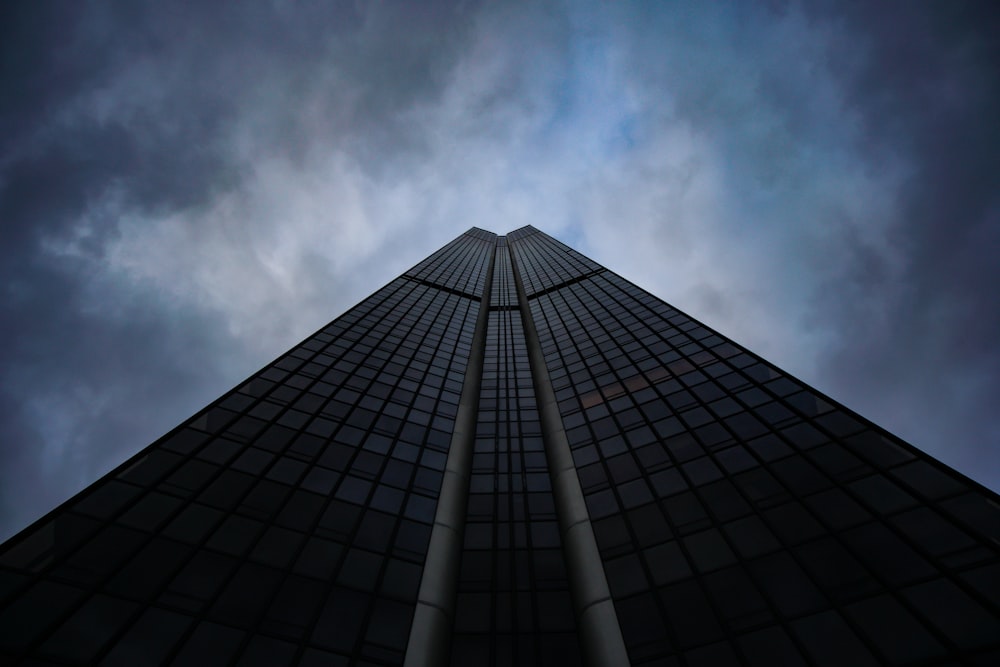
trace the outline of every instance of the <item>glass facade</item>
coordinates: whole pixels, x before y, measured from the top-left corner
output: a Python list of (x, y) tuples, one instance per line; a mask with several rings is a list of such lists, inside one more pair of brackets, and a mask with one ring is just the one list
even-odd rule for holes
[[(999, 498), (532, 226), (502, 237), (474, 228), (402, 275), (102, 479), (0, 547), (0, 663), (30, 665), (394, 665), (421, 660), (406, 654), (421, 577), (440, 565), (427, 557), (450, 447), (470, 447), (460, 566), (433, 575), (455, 591), (445, 649), (452, 665), (596, 664), (578, 640), (589, 580), (605, 582), (618, 621), (602, 627), (636, 665), (1000, 665), (1000, 506)], [(542, 422), (539, 387), (555, 395), (556, 428), (569, 449), (596, 549), (593, 560), (564, 544), (552, 480), (552, 439)], [(456, 421), (475, 346), (482, 350), (474, 433), (456, 438)]]
[(496, 253), (464, 537), (451, 659), (453, 665), (579, 665), (572, 608), (533, 385), (509, 253), (504, 239), (499, 239)]

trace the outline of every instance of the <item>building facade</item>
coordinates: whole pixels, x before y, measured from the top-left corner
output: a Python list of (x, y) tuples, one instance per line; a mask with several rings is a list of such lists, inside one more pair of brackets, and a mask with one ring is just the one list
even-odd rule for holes
[(24, 665), (678, 665), (1000, 665), (1000, 508), (998, 497), (615, 274), (530, 226), (501, 237), (474, 227), (0, 547), (0, 663)]

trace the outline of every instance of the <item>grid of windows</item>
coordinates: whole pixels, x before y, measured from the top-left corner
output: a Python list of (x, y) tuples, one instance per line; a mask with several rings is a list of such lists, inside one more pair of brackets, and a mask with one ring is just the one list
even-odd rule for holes
[(516, 247), (518, 268), (525, 292), (529, 298), (545, 291), (555, 289), (568, 282), (599, 272), (606, 270), (601, 266), (549, 236), (540, 232), (532, 227), (528, 226), (509, 235), (512, 245)]
[[(0, 548), (0, 663), (27, 665), (397, 665), (403, 662), (421, 581), (449, 599), (456, 589), (452, 664), (575, 664), (580, 658), (556, 506), (572, 517), (572, 506), (554, 503), (542, 432), (561, 444), (560, 420), (576, 466), (556, 479), (578, 478), (600, 556), (586, 572), (605, 575), (630, 660), (634, 665), (1000, 665), (1000, 507), (997, 497), (779, 371), (706, 327), (530, 226), (502, 238), (474, 227)], [(424, 570), (434, 521), (460, 535), (461, 518), (447, 525), (445, 506), (466, 510), (461, 567)], [(450, 467), (447, 489), (465, 505), (438, 500), (449, 456), (472, 453), (468, 499)], [(544, 432), (534, 388), (552, 385), (560, 419), (552, 419), (546, 401)], [(478, 403), (466, 370), (484, 353)], [(515, 285), (515, 265), (529, 306), (522, 313)], [(568, 554), (575, 568), (586, 555), (582, 547)], [(455, 425), (476, 414), (475, 432)]]
[(580, 664), (572, 608), (525, 341), (509, 254), (502, 237), (497, 246), (469, 495), (451, 657), (452, 665), (515, 665)]
[[(0, 652), (15, 662), (19, 656), (54, 664), (233, 664), (237, 665), (400, 664), (406, 643), (480, 301), (402, 276), (281, 358), (11, 543), (0, 557)], [(440, 261), (447, 266), (481, 266), (492, 248), (475, 239), (448, 246)], [(453, 286), (464, 270), (431, 274)], [(475, 289), (476, 280), (463, 278), (462, 289)]]
[[(632, 664), (830, 664), (901, 664), (926, 660), (984, 664), (997, 659), (1000, 613), (996, 580), (1000, 515), (994, 501), (940, 467), (823, 399), (740, 348), (614, 274), (606, 272), (537, 293), (530, 304)], [(523, 249), (513, 242), (519, 265)]]
[(469, 296), (479, 298), (482, 294), (489, 267), (490, 250), (492, 250), (496, 237), (492, 233), (473, 228), (418, 264), (405, 274), (408, 277)]

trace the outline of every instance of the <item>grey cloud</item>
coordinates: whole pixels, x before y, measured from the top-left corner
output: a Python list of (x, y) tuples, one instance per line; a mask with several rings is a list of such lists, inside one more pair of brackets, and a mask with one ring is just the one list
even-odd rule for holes
[[(700, 166), (694, 182), (708, 183), (714, 204), (686, 210), (681, 189), (658, 204), (647, 204), (646, 223), (627, 223), (651, 245), (635, 250), (632, 236), (604, 229), (599, 214), (589, 229), (593, 253), (652, 289), (899, 434), (993, 487), (1000, 485), (1000, 433), (993, 415), (1000, 390), (996, 341), (1000, 336), (995, 285), (1000, 284), (1000, 227), (997, 179), (998, 131), (997, 12), (991, 4), (879, 6), (863, 3), (828, 9), (785, 2), (776, 13), (749, 7), (687, 6), (684, 11), (635, 15), (629, 5), (611, 22), (629, 64), (622, 76), (637, 81), (645, 121), (654, 121), (653, 137), (685, 125), (699, 139)], [(670, 173), (647, 162), (659, 178), (634, 178), (612, 193), (595, 193), (630, 202), (616, 209), (629, 211), (674, 180)]]
[[(141, 443), (172, 427), (181, 413), (196, 410), (198, 397), (206, 398), (225, 389), (225, 381), (237, 379), (224, 340), (186, 313), (164, 312), (162, 305), (151, 310), (139, 295), (111, 288), (100, 295), (112, 304), (95, 303), (87, 292), (83, 266), (37, 266), (19, 276), (20, 284), (8, 283), (0, 319), (6, 323), (0, 336), (5, 355), (0, 396), (0, 465), (3, 475), (0, 509), (4, 532), (24, 522), (130, 454)], [(198, 360), (199, 355), (212, 355), (221, 377), (209, 376)], [(177, 387), (199, 387), (194, 392), (178, 393)], [(10, 291), (19, 291), (17, 298), (10, 298)]]
[[(159, 283), (121, 269), (119, 252), (130, 238), (148, 242), (152, 221), (181, 235), (190, 245), (170, 248), (183, 255), (196, 254), (202, 270), (221, 260), (258, 264), (243, 271), (269, 279), (253, 248), (233, 252), (232, 242), (243, 235), (238, 220), (222, 231), (210, 216), (220, 200), (245, 193), (261, 160), (305, 161), (310, 151), (335, 150), (354, 136), (365, 135), (372, 162), (401, 134), (391, 130), (397, 114), (440, 90), (469, 19), (443, 4), (425, 11), (377, 6), (360, 10), (348, 3), (244, 3), (240, 5), (131, 3), (57, 3), (11, 8), (0, 24), (3, 71), (0, 81), (0, 214), (3, 230), (0, 348), (4, 355), (0, 409), (0, 535), (6, 535), (152, 439), (277, 352), (255, 348), (253, 325), (238, 324), (214, 301), (170, 289), (184, 274)], [(335, 294), (309, 320), (279, 333), (285, 345), (337, 312), (372, 286), (334, 280), (329, 271), (316, 271), (308, 291), (314, 306), (325, 283)], [(254, 315), (273, 327), (280, 316), (263, 308)], [(308, 253), (291, 253), (291, 261), (316, 262)], [(282, 211), (275, 210), (271, 224), (280, 229)], [(324, 224), (323, 211), (313, 210), (316, 225)]]
[(997, 186), (1000, 132), (995, 119), (1000, 116), (1000, 47), (994, 38), (1000, 28), (1000, 12), (993, 3), (932, 4), (915, 11), (894, 11), (860, 2), (839, 18), (846, 23), (844, 40), (834, 45), (833, 56), (846, 60), (859, 50), (865, 54), (855, 68), (839, 68), (846, 97), (864, 132), (867, 162), (877, 167), (888, 159), (902, 160), (909, 172), (896, 194), (899, 209), (891, 220), (883, 221), (900, 256), (899, 271), (889, 280), (859, 253), (841, 277), (853, 287), (850, 300), (834, 301), (826, 315), (827, 327), (851, 322), (821, 368), (837, 394), (858, 395), (886, 414), (885, 425), (993, 487), (1000, 486), (1000, 428), (995, 419), (996, 400), (1000, 395), (1000, 358), (994, 344), (1000, 337), (1000, 314), (996, 285), (1000, 284), (1000, 190)]
[[(997, 442), (985, 397), (996, 396), (996, 322), (986, 312), (995, 275), (987, 249), (996, 242), (995, 139), (981, 119), (998, 114), (984, 23), (960, 17), (926, 40), (930, 9), (917, 6), (897, 48), (864, 4), (843, 15), (788, 3), (773, 11), (750, 6), (672, 5), (241, 3), (129, 3), (47, 5), (1, 25), (4, 70), (0, 100), (0, 217), (3, 221), (0, 402), (0, 535), (12, 531), (155, 437), (283, 349), (472, 224), (503, 232), (530, 223), (555, 234), (872, 417), (940, 455), (943, 441), (959, 430), (964, 441)], [(915, 57), (932, 82), (901, 69)]]

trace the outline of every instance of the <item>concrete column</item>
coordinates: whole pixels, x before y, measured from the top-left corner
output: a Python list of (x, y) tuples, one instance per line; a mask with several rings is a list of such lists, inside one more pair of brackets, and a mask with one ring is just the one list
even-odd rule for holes
[(560, 529), (584, 663), (589, 667), (620, 667), (630, 664), (586, 505), (564, 429), (538, 337), (517, 265), (516, 255), (512, 247), (511, 256), (532, 374), (543, 432), (543, 437)]
[(444, 474), (405, 656), (404, 667), (430, 667), (446, 665), (449, 658), (469, 487), (485, 348), (493, 273), (496, 249), (491, 254), (469, 359)]

